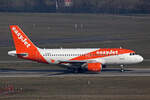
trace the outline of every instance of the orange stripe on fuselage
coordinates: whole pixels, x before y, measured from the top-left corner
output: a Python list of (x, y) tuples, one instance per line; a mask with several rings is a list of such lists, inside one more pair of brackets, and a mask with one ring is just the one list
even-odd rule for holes
[(110, 56), (123, 54), (128, 53), (136, 53), (133, 51), (128, 49), (116, 48), (111, 49), (107, 48), (102, 48), (104, 49), (100, 49), (86, 54), (76, 57), (72, 59), (69, 60), (85, 60), (98, 58)]

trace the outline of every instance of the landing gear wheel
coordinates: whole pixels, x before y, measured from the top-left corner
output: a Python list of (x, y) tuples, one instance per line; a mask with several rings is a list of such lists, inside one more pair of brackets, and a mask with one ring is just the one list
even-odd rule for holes
[(121, 65), (121, 72), (122, 72), (126, 71), (124, 69), (124, 65)]
[(79, 73), (79, 70), (78, 69), (74, 69), (74, 73)]
[(74, 73), (78, 73), (79, 71), (79, 69), (77, 68), (68, 68), (68, 71)]
[(83, 71), (83, 69), (79, 68), (73, 68), (72, 71), (74, 73), (82, 73)]
[(70, 72), (74, 72), (74, 69), (72, 68), (68, 68), (69, 73)]

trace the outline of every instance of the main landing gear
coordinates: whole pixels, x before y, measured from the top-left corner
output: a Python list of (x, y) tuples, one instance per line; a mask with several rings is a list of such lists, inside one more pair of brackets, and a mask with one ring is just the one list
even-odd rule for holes
[(82, 73), (84, 70), (81, 68), (68, 68), (68, 71), (75, 73)]

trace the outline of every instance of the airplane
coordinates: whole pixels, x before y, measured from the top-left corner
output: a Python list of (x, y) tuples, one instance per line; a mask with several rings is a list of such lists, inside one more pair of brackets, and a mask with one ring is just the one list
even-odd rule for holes
[(68, 48), (48, 49), (43, 49), (36, 46), (32, 43), (32, 42), (19, 27), (20, 26), (14, 25), (10, 25), (10, 27), (16, 50), (10, 51), (9, 50), (8, 55), (15, 56), (16, 56), (19, 58), (29, 60), (36, 61), (40, 63), (53, 64), (61, 65), (65, 66), (70, 70), (77, 73), (80, 72), (88, 71), (95, 72), (101, 72), (103, 68), (104, 67), (110, 65), (120, 65), (121, 67), (121, 72), (125, 71), (124, 70), (124, 66), (126, 65), (135, 64), (139, 63), (143, 61), (143, 57), (142, 56), (135, 53), (135, 51), (127, 49), (121, 48)]

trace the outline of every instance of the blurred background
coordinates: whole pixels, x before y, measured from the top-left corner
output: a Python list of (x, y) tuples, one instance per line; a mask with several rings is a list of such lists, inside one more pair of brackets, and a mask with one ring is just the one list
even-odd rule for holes
[(3, 12), (51, 12), (49, 13), (53, 12), (76, 13), (103, 13), (120, 14), (137, 14), (141, 13), (143, 14), (150, 13), (150, 0), (0, 0), (0, 11)]

